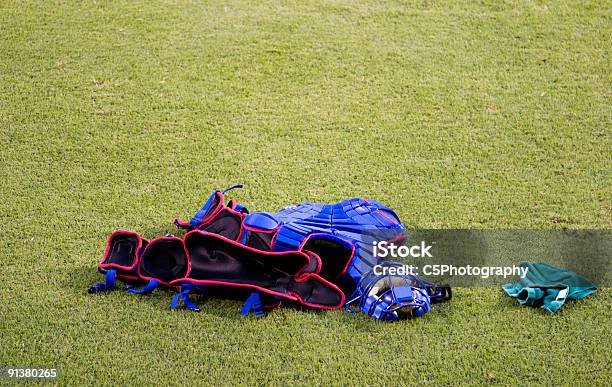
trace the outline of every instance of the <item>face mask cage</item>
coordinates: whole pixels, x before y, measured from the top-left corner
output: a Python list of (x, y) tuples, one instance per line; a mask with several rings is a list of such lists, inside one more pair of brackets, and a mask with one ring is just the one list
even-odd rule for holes
[[(431, 303), (446, 301), (451, 299), (451, 290), (449, 286), (439, 286), (421, 279), (415, 275), (408, 274), (398, 275), (390, 275), (387, 270), (376, 270), (368, 271), (361, 280), (352, 296), (345, 304), (345, 309), (351, 313), (362, 312), (380, 320), (394, 320), (409, 317), (419, 317), (429, 312)], [(391, 262), (383, 262), (380, 267), (382, 269), (392, 267), (401, 267), (401, 263)]]
[(404, 317), (417, 317), (429, 312), (429, 297), (426, 290), (414, 286), (418, 282), (409, 276), (384, 276), (371, 283), (365, 290), (361, 302), (363, 311), (372, 316), (384, 320), (393, 320)]

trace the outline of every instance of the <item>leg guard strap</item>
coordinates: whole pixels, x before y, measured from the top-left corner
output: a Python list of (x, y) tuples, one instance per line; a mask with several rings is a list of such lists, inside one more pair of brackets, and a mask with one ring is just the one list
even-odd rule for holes
[(90, 293), (95, 293), (109, 291), (116, 289), (116, 274), (117, 276), (116, 270), (111, 269), (106, 272), (105, 277), (105, 283), (96, 283), (89, 288), (88, 291)]
[(189, 299), (189, 295), (195, 288), (190, 284), (186, 284), (181, 287), (180, 293), (176, 294), (172, 301), (171, 306), (172, 311), (178, 308), (179, 301), (182, 300), (186, 308), (191, 311), (199, 312), (200, 310), (198, 306), (193, 302)]

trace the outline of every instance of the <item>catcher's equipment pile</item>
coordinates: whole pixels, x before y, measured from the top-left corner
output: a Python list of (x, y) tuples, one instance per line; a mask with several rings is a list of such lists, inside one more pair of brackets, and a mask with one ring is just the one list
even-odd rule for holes
[(355, 198), (332, 204), (303, 203), (285, 208), (274, 214), (263, 212), (252, 213), (233, 199), (226, 203), (225, 193), (239, 185), (223, 191), (216, 190), (190, 221), (175, 219), (175, 226), (188, 231), (182, 238), (166, 235), (149, 241), (133, 231), (117, 230), (110, 235), (104, 255), (98, 266), (98, 271), (105, 275), (105, 282), (94, 284), (88, 291), (93, 293), (117, 289), (116, 279), (126, 283), (125, 289), (135, 294), (147, 294), (159, 287), (178, 290), (171, 303), (173, 310), (182, 302), (188, 310), (200, 310), (190, 297), (194, 293), (216, 296), (247, 299), (240, 313), (260, 315), (284, 302), (316, 309), (337, 309), (345, 306), (350, 312), (361, 311), (379, 320), (392, 321), (404, 316), (418, 317), (428, 312), (432, 302), (450, 299), (450, 287), (437, 287), (414, 276), (376, 276), (372, 269), (378, 262), (372, 251), (373, 241), (406, 242), (405, 227), (393, 210), (374, 200)]

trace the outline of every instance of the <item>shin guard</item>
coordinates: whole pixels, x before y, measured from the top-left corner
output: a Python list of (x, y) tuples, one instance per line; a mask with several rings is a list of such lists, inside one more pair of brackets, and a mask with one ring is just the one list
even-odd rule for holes
[(188, 263), (185, 277), (172, 281), (169, 285), (210, 286), (226, 288), (241, 288), (295, 302), (308, 307), (318, 309), (338, 309), (344, 304), (345, 298), (344, 293), (335, 285), (320, 276), (320, 260), (315, 253), (295, 251), (287, 252), (266, 252), (252, 248), (218, 235), (195, 230), (187, 234), (184, 241)]

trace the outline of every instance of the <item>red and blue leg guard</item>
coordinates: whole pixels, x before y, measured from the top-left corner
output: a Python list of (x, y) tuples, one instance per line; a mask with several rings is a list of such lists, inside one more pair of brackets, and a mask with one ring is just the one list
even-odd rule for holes
[[(317, 309), (337, 309), (344, 305), (345, 297), (343, 292), (335, 285), (320, 276), (320, 261), (315, 253), (298, 251), (282, 252), (268, 252), (256, 249), (215, 234), (194, 230), (186, 235), (184, 241), (187, 259), (187, 271), (186, 276), (169, 283), (176, 286), (188, 286), (188, 292), (195, 286), (226, 289), (229, 293), (236, 288), (244, 289), (283, 300), (292, 301), (304, 306)], [(251, 296), (247, 301), (245, 308), (254, 307), (261, 303), (257, 296)]]

